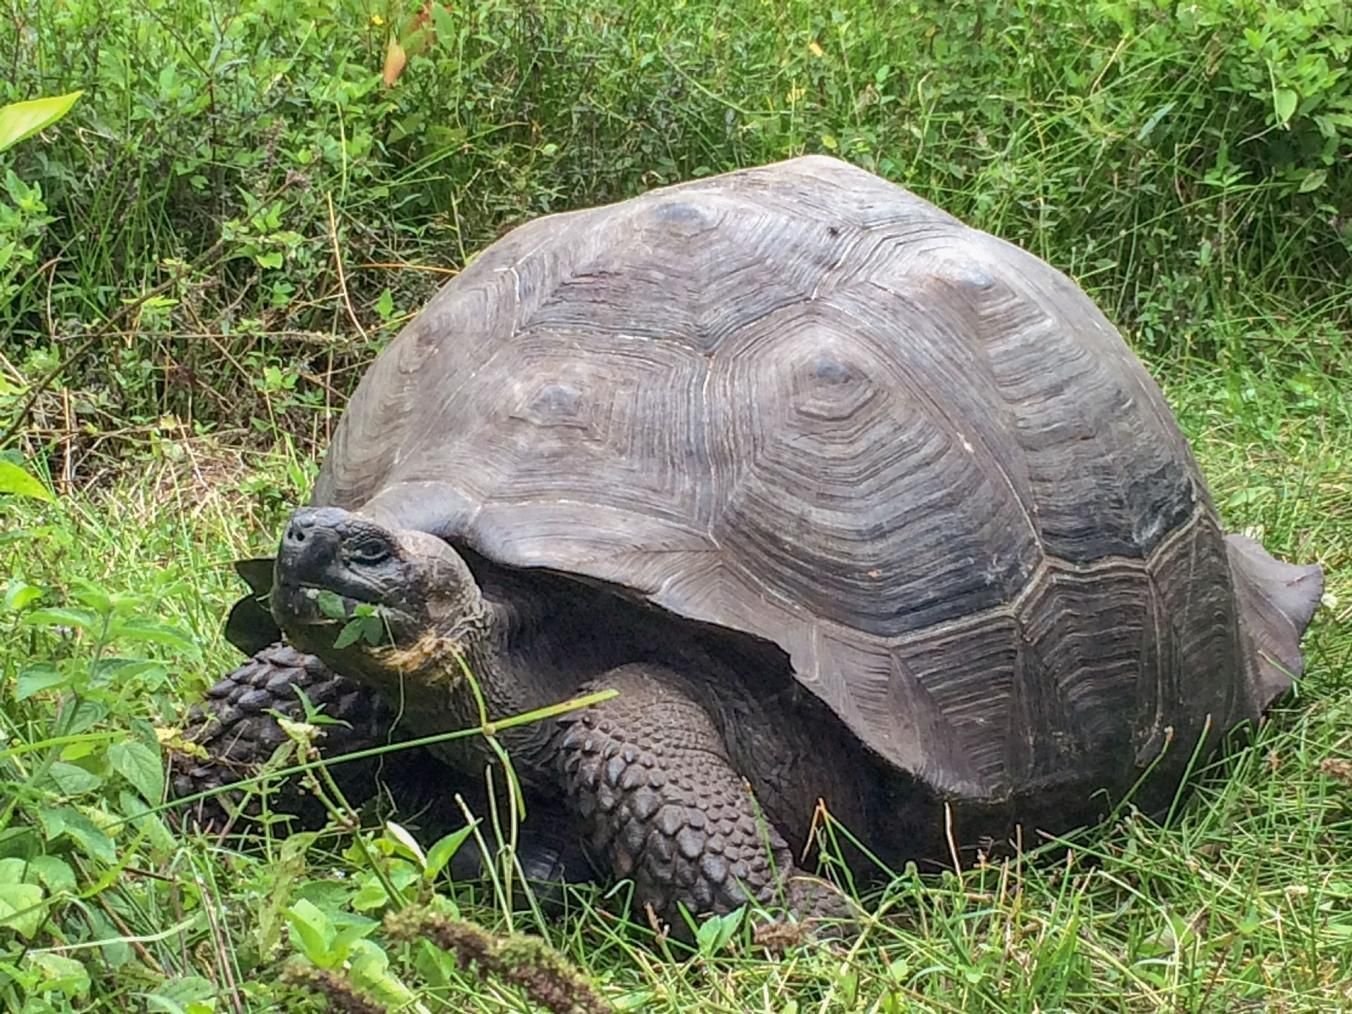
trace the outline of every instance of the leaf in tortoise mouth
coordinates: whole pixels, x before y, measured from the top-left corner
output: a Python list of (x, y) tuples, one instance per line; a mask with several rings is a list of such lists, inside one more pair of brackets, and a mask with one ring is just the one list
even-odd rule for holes
[(331, 620), (343, 620), (347, 618), (347, 609), (341, 596), (331, 590), (323, 589), (313, 596), (317, 606), (322, 614)]

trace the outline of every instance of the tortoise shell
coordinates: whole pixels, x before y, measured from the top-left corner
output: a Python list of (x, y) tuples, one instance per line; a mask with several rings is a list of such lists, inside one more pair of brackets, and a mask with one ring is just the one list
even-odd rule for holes
[[(808, 157), (664, 188), (618, 204), (544, 217), (508, 233), (447, 284), (376, 360), (349, 401), (311, 502), (383, 513), (466, 546), (498, 565), (552, 571), (603, 584), (681, 617), (753, 636), (782, 648), (795, 676), (876, 753), (948, 797), (998, 801), (1066, 782), (1118, 781), (1154, 759), (1171, 735), (1186, 742), (1257, 714), (1290, 678), (1257, 659), (1231, 562), (1245, 555), (1227, 543), (1197, 465), (1159, 389), (1112, 325), (1072, 281), (1029, 253), (967, 225), (899, 187), (832, 158)], [(1281, 565), (1257, 549), (1254, 583)]]

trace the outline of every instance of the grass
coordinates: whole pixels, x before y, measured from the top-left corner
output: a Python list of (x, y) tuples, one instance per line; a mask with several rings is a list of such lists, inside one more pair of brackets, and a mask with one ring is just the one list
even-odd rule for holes
[[(336, 0), (329, 4), (199, 0), (134, 4), (89, 0), (29, 0), (11, 6), (20, 31), (0, 34), (0, 101), (81, 87), (85, 94), (60, 129), (13, 151), (14, 172), (41, 190), (41, 202), (0, 195), (0, 350), (23, 380), (40, 376), (131, 294), (173, 277), (165, 261), (189, 262), (181, 281), (61, 373), (79, 397), (41, 399), (32, 416), (44, 439), (87, 424), (105, 432), (145, 431), (165, 416), (268, 428), (268, 411), (286, 414), (290, 432), (341, 397), (387, 321), (386, 289), (397, 306), (418, 305), (438, 276), (407, 267), (456, 265), (508, 227), (544, 212), (619, 198), (661, 183), (806, 152), (833, 152), (903, 183), (966, 220), (1017, 242), (1075, 275), (1115, 320), (1132, 323), (1143, 349), (1213, 355), (1242, 331), (1192, 326), (1280, 297), (1349, 327), (1352, 175), (1343, 170), (1352, 140), (1352, 77), (1344, 73), (1352, 20), (1342, 0), (1304, 0), (1297, 9), (1264, 0), (1203, 0), (1176, 6), (1145, 0), (1016, 0), (980, 3), (783, 0), (494, 0), (444, 5), (432, 44), (414, 56), (394, 89), (379, 84), (389, 26), (407, 5), (399, 0)], [(1300, 95), (1292, 115), (1278, 123), (1275, 95)], [(224, 254), (199, 262), (221, 240)], [(333, 391), (312, 382), (337, 375)]]
[[(1248, 0), (950, 3), (888, 3), (718, 0), (498, 0), (442, 6), (434, 40), (391, 90), (378, 84), (389, 28), (405, 7), (380, 0), (311, 3), (28, 0), (9, 6), (18, 31), (0, 34), (0, 102), (80, 88), (86, 93), (60, 127), (8, 151), (0, 171), (0, 428), (57, 493), (56, 502), (0, 500), (0, 1008), (28, 1011), (131, 1009), (202, 1012), (325, 1006), (295, 978), (332, 990), (346, 983), (407, 1009), (523, 1010), (526, 972), (562, 982), (550, 960), (506, 934), (540, 935), (620, 1009), (742, 1011), (1333, 1010), (1352, 1006), (1352, 404), (1351, 173), (1352, 78), (1342, 70), (1352, 31), (1345, 2)], [(1070, 853), (921, 879), (908, 871), (871, 907), (888, 912), (841, 952), (809, 947), (771, 956), (727, 923), (675, 960), (597, 892), (577, 892), (564, 920), (541, 919), (429, 875), (425, 857), (389, 828), (260, 839), (251, 850), (180, 832), (147, 806), (164, 796), (161, 742), (204, 688), (239, 661), (219, 632), (237, 590), (229, 561), (271, 547), (284, 511), (306, 493), (342, 401), (371, 355), (442, 278), (506, 227), (543, 212), (626, 196), (651, 185), (810, 151), (834, 152), (881, 173), (1070, 271), (1129, 334), (1176, 406), (1230, 527), (1255, 529), (1274, 554), (1325, 565), (1330, 594), (1307, 639), (1307, 677), (1253, 737), (1210, 765), (1167, 827), (1129, 818), (1075, 839)], [(419, 903), (402, 921), (495, 969), (486, 980), (380, 922), (395, 894)], [(487, 941), (445, 917), (460, 911), (498, 936)]]
[[(52, 608), (124, 596), (120, 615), (187, 631), (191, 640), (140, 640), (136, 623), (123, 643), (30, 620), (37, 602), (4, 616), (0, 676), (6, 689), (0, 767), (9, 802), (0, 819), (2, 854), (57, 858), (42, 886), (29, 939), (0, 928), (0, 989), (33, 1009), (269, 1009), (296, 987), (278, 982), (277, 968), (293, 954), (333, 961), (332, 936), (345, 925), (361, 925), (366, 943), (346, 956), (349, 978), (392, 1001), (417, 996), (426, 1009), (523, 1010), (522, 993), (499, 977), (485, 982), (420, 944), (400, 943), (377, 925), (388, 900), (377, 866), (410, 896), (471, 917), (493, 931), (524, 930), (544, 937), (620, 1009), (742, 1011), (1329, 1010), (1352, 1004), (1352, 730), (1352, 582), (1352, 402), (1336, 378), (1289, 365), (1264, 371), (1163, 360), (1152, 363), (1196, 448), (1230, 526), (1258, 530), (1273, 551), (1292, 559), (1321, 561), (1329, 572), (1328, 599), (1307, 640), (1309, 675), (1252, 740), (1212, 763), (1168, 827), (1129, 817), (1078, 839), (1061, 860), (1025, 856), (1006, 864), (935, 877), (902, 876), (880, 902), (889, 915), (839, 952), (810, 946), (771, 956), (734, 930), (707, 936), (697, 953), (669, 961), (647, 931), (609, 915), (598, 892), (580, 891), (567, 918), (541, 920), (441, 883), (418, 890), (418, 863), (397, 837), (375, 826), (360, 834), (365, 851), (338, 833), (265, 839), (252, 851), (238, 851), (208, 838), (174, 833), (137, 803), (135, 770), (110, 750), (148, 722), (172, 724), (187, 700), (237, 660), (219, 636), (220, 620), (235, 591), (228, 561), (269, 544), (284, 507), (302, 494), (314, 465), (282, 443), (269, 453), (242, 453), (213, 438), (166, 435), (133, 470), (64, 492), (55, 506), (4, 502), (9, 587), (33, 586)], [(56, 831), (42, 812), (60, 806), (85, 814), (95, 831)], [(159, 659), (159, 667), (99, 682), (116, 655)], [(48, 669), (68, 680), (14, 702), (16, 688)], [(72, 689), (100, 711), (88, 720), (68, 721)]]

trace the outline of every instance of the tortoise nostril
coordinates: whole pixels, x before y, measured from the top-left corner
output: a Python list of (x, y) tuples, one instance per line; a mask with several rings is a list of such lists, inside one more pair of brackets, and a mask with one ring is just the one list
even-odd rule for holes
[(299, 544), (306, 542), (315, 526), (316, 519), (313, 511), (298, 510), (292, 516), (287, 525), (285, 532), (285, 537), (288, 542)]

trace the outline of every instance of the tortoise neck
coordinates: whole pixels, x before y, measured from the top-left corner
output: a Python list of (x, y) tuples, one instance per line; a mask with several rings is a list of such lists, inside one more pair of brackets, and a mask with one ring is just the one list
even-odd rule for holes
[[(480, 728), (557, 702), (557, 690), (551, 695), (547, 671), (541, 669), (530, 644), (537, 636), (541, 617), (523, 614), (514, 605), (484, 600), (484, 611), (470, 629), (459, 628), (451, 649), (441, 660), (435, 682), (450, 690), (442, 690), (440, 699), (421, 702), (422, 714), (437, 714), (437, 707), (452, 720), (448, 727), (466, 730)], [(547, 767), (545, 759), (551, 743), (550, 722), (531, 722), (495, 732), (496, 737), (507, 750), (518, 773), (529, 784), (535, 784)], [(461, 740), (455, 752), (474, 761), (495, 763), (500, 759), (484, 737), (477, 734)], [(426, 695), (427, 687), (419, 687), (417, 693)]]
[(521, 636), (521, 621), (510, 607), (485, 599), (480, 614), (457, 625), (452, 640), (452, 649), (442, 664), (450, 683), (459, 698), (457, 711), (474, 724), (506, 718), (536, 705), (530, 673), (513, 664), (513, 641)]

